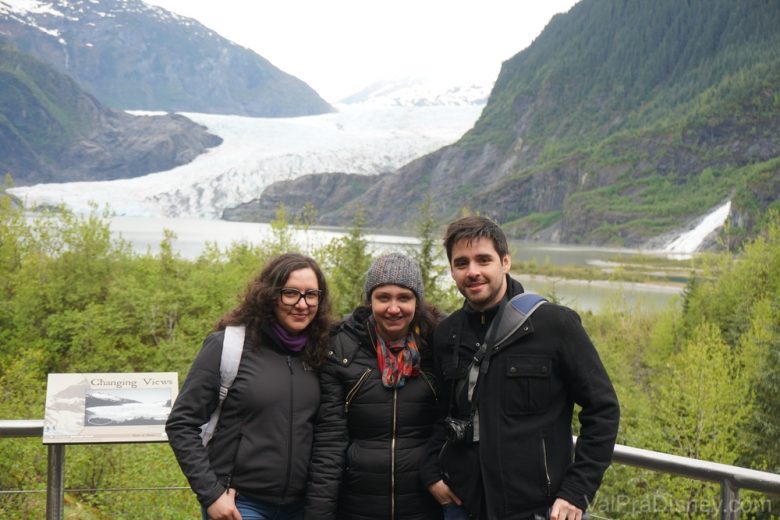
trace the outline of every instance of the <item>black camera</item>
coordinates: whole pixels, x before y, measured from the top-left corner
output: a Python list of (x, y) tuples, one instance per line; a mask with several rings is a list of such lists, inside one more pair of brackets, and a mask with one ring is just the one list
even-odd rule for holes
[(445, 417), (445, 423), (447, 424), (448, 440), (452, 442), (463, 443), (469, 443), (473, 442), (473, 423), (471, 418), (467, 419), (461, 419), (450, 417)]

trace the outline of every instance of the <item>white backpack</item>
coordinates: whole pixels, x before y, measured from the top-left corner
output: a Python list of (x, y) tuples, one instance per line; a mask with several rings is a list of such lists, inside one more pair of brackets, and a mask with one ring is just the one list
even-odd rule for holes
[(224, 400), (225, 400), (236, 376), (242, 355), (245, 335), (245, 326), (229, 326), (225, 328), (222, 352), (220, 366), (220, 378), (219, 401), (217, 407), (212, 414), (208, 422), (202, 425), (200, 434), (203, 446), (207, 445), (211, 439), (216, 428), (219, 418)]

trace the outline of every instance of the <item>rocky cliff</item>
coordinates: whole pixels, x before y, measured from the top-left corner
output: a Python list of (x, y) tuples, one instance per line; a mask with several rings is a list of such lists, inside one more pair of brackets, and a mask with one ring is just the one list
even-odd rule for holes
[(283, 204), (288, 208), (288, 217), (292, 220), (302, 217), (301, 211), (307, 204), (311, 204), (320, 212), (328, 214), (361, 195), (378, 180), (378, 176), (340, 173), (307, 174), (292, 180), (276, 182), (266, 188), (260, 198), (233, 208), (224, 209), (222, 219), (232, 221), (257, 222), (269, 222), (273, 220), (279, 207)]

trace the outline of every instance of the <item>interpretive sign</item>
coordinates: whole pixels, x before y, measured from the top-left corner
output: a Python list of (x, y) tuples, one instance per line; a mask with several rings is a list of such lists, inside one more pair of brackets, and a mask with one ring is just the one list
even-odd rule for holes
[(178, 392), (178, 377), (176, 372), (158, 373), (111, 373), (49, 374), (48, 379), (43, 434), (43, 444), (68, 444), (130, 442), (167, 442), (164, 426)]

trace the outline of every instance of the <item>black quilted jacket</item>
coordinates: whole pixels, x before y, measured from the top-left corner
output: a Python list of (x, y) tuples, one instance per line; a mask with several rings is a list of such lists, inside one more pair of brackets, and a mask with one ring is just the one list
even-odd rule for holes
[(425, 342), (419, 340), (423, 372), (416, 378), (407, 378), (405, 386), (399, 389), (387, 389), (382, 384), (375, 353), (373, 333), (367, 330), (368, 309), (360, 308), (342, 324), (334, 337), (328, 360), (320, 372), (321, 406), (316, 426), (305, 512), (306, 520), (367, 520), (372, 519), (405, 520), (435, 520), (441, 518), (441, 509), (424, 487), (423, 482), (432, 482), (438, 479), (435, 463), (432, 475), (422, 475), (420, 469), (424, 459), (428, 458), (427, 445), (436, 416), (436, 393), (432, 377), (424, 372), (431, 369), (431, 354)]

